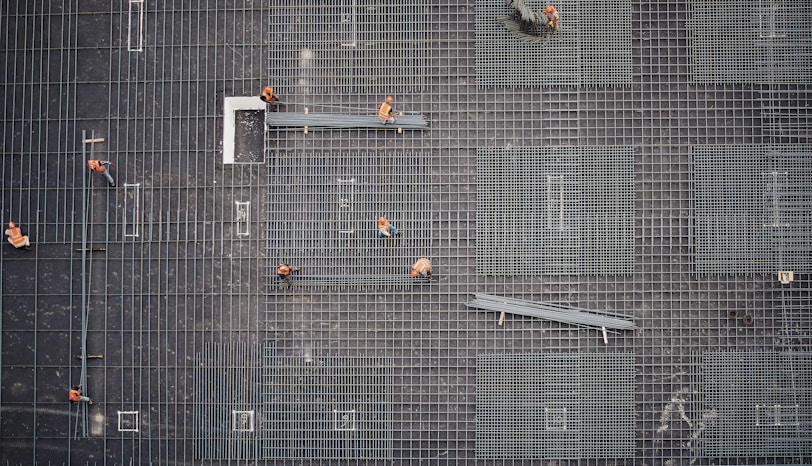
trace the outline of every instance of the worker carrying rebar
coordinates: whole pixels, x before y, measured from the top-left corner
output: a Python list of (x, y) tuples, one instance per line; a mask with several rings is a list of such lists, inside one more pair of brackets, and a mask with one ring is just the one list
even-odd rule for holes
[(392, 96), (387, 96), (384, 102), (379, 105), (378, 111), (378, 115), (381, 120), (383, 124), (395, 124), (395, 115), (394, 110), (392, 105), (394, 100)]
[(69, 390), (69, 399), (72, 403), (83, 402), (87, 402), (90, 406), (94, 402), (88, 397), (83, 395), (81, 389), (82, 385), (80, 384), (73, 387)]
[(399, 230), (393, 225), (389, 221), (386, 217), (380, 216), (377, 222), (377, 237), (393, 237), (399, 235)]
[(545, 8), (544, 12), (547, 18), (547, 23), (548, 31), (554, 34), (558, 32), (558, 28), (559, 14), (557, 9), (553, 5), (549, 5)]
[(291, 284), (290, 279), (290, 275), (299, 269), (293, 267), (286, 263), (280, 263), (277, 267), (277, 274), (281, 282), (285, 283), (289, 285)]
[(5, 235), (9, 236), (6, 240), (16, 248), (24, 248), (29, 251), (30, 245), (29, 237), (26, 235), (22, 235), (21, 230), (12, 220), (8, 224), (8, 229), (5, 230)]
[(429, 260), (425, 258), (419, 258), (412, 266), (410, 273), (411, 276), (415, 278), (421, 277), (430, 280), (432, 279), (431, 265)]
[(260, 99), (268, 105), (270, 110), (276, 110), (276, 104), (279, 100), (279, 97), (274, 93), (274, 89), (270, 86), (265, 86), (262, 91), (260, 95)]
[(90, 170), (103, 175), (107, 180), (110, 187), (115, 187), (116, 185), (113, 178), (110, 173), (108, 167), (114, 166), (113, 162), (108, 161), (94, 160), (87, 160), (87, 166)]

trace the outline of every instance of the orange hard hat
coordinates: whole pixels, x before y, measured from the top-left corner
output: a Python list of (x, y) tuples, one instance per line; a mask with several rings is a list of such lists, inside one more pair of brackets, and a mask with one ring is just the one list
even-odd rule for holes
[(392, 96), (387, 96), (385, 100), (388, 103), (392, 103), (394, 100)]
[(550, 13), (554, 11), (554, 7), (552, 5), (548, 5), (545, 9), (544, 12), (546, 13)]
[(378, 222), (380, 223), (384, 223), (388, 220), (384, 217), (382, 216), (378, 218)]
[(278, 271), (282, 273), (286, 273), (290, 272), (290, 267), (286, 264), (283, 263), (278, 266)]
[(412, 268), (410, 272), (410, 275), (413, 277), (417, 277), (418, 275), (418, 271), (414, 268)]
[(12, 221), (11, 220), (8, 224), (9, 228), (16, 228), (16, 224)]

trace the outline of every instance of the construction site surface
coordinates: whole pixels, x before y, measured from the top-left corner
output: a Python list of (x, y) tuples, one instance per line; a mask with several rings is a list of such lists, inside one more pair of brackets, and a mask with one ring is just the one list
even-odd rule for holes
[[(0, 465), (263, 464), (431, 464), (668, 465), (812, 464), (812, 5), (807, 1), (562, 1), (558, 33), (523, 26), (505, 0), (245, 0), (211, 1), (6, 0), (0, 3), (0, 51), (4, 65), (0, 203), (3, 225), (13, 220), (32, 241), (29, 251), (4, 242), (0, 254)], [(410, 276), (410, 267), (421, 256), (431, 260), (432, 280)], [(90, 159), (108, 161), (115, 186), (86, 167)], [(383, 126), (376, 109), (390, 95), (397, 121)], [(383, 215), (401, 232), (393, 238), (378, 238), (376, 220)], [(94, 403), (68, 401), (68, 390), (77, 384)], [(272, 107), (258, 99), (263, 86), (272, 86), (279, 99)], [(286, 284), (276, 274), (280, 262), (297, 268)], [(514, 1), (539, 12), (546, 4)]]

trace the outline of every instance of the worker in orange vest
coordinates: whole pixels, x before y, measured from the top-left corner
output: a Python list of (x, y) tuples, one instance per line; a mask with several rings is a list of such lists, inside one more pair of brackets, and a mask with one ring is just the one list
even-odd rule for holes
[(262, 91), (260, 95), (261, 100), (268, 104), (270, 109), (273, 110), (276, 108), (276, 104), (279, 100), (278, 96), (274, 93), (274, 89), (270, 86), (265, 86)]
[(71, 388), (69, 391), (69, 399), (72, 403), (81, 402), (86, 402), (92, 406), (93, 402), (89, 397), (82, 395), (81, 388), (81, 384)]
[(87, 166), (90, 170), (102, 174), (106, 178), (108, 182), (110, 187), (115, 187), (115, 183), (113, 178), (109, 172), (108, 166), (113, 166), (113, 163), (108, 161), (94, 160), (87, 160)]
[(394, 100), (392, 96), (388, 96), (385, 98), (385, 102), (381, 103), (378, 109), (378, 115), (384, 125), (385, 124), (389, 123), (391, 124), (395, 123), (395, 117), (394, 110), (392, 104)]
[(377, 233), (377, 237), (393, 237), (399, 235), (399, 230), (393, 225), (389, 222), (387, 218), (383, 217), (379, 217), (377, 224), (378, 229)]
[(547, 18), (547, 24), (548, 30), (552, 33), (558, 33), (558, 28), (559, 14), (556, 8), (552, 5), (548, 5), (545, 9), (544, 12)]
[(285, 263), (280, 263), (277, 268), (277, 274), (281, 281), (290, 285), (290, 275), (294, 272), (298, 270), (298, 269), (291, 266)]
[(5, 234), (8, 236), (7, 241), (11, 244), (16, 248), (21, 248), (30, 249), (30, 244), (29, 237), (21, 234), (21, 230), (16, 225), (14, 222), (10, 221), (8, 224), (8, 229), (5, 230)]
[(413, 278), (422, 277), (431, 280), (432, 277), (430, 261), (425, 258), (419, 258), (412, 266), (410, 273)]

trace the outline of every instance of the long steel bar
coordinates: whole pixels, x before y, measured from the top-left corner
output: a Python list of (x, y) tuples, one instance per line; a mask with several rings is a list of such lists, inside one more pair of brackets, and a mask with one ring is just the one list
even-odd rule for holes
[[(303, 286), (308, 285), (422, 285), (431, 283), (428, 280), (411, 278), (407, 276), (377, 275), (344, 276), (338, 275), (331, 276), (323, 275), (298, 275), (294, 274), (290, 280), (290, 285), (295, 286), (299, 285)], [(279, 282), (280, 286), (287, 286), (280, 282)]]
[(266, 112), (266, 125), (273, 127), (343, 128), (366, 128), (390, 130), (403, 129), (428, 129), (428, 123), (422, 114), (409, 114), (398, 116), (394, 124), (383, 124), (377, 116), (359, 115), (350, 115), (334, 113), (314, 113), (310, 114), (287, 112)]
[(472, 307), (494, 311), (501, 311), (565, 323), (589, 326), (598, 328), (603, 327), (610, 329), (629, 330), (636, 328), (632, 321), (618, 319), (576, 310), (563, 310), (560, 305), (546, 307), (544, 303), (534, 303), (511, 299), (502, 299), (501, 297), (481, 294), (476, 294), (474, 300), (466, 305)]
[(629, 317), (622, 314), (608, 312), (600, 310), (594, 310), (573, 306), (569, 306), (557, 303), (549, 302), (544, 302), (540, 303), (500, 296), (478, 293), (474, 297), (484, 300), (488, 300), (512, 303), (518, 305), (534, 308), (540, 308), (554, 310), (559, 310), (563, 312), (580, 312), (596, 314), (603, 316), (624, 319)]

